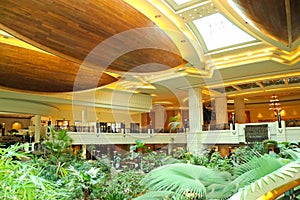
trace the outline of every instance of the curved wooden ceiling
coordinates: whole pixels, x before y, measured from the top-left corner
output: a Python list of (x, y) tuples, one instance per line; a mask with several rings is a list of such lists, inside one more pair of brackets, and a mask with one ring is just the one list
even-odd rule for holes
[[(37, 47), (56, 55), (86, 66), (91, 66), (95, 69), (127, 72), (130, 71), (139, 73), (150, 72), (165, 70), (165, 66), (149, 68), (137, 67), (147, 63), (153, 63), (159, 61), (163, 56), (164, 60), (162, 64), (171, 67), (176, 67), (184, 62), (177, 47), (163, 31), (159, 28), (148, 18), (122, 0), (45, 0), (41, 1), (35, 0), (6, 0), (0, 2), (0, 27), (9, 33)], [(148, 49), (161, 49), (157, 51)]]
[(85, 90), (106, 85), (115, 81), (117, 81), (117, 79), (105, 73), (102, 73), (100, 70), (88, 68), (62, 58), (49, 54), (6, 44), (0, 44), (0, 85), (4, 87), (15, 88), (13, 89), (40, 92), (67, 92)]
[(268, 35), (289, 46), (299, 39), (300, 35), (300, 16), (299, 12), (300, 6), (300, 0), (261, 0), (257, 1), (241, 0), (233, 0), (251, 21), (252, 20), (254, 23), (263, 33)]

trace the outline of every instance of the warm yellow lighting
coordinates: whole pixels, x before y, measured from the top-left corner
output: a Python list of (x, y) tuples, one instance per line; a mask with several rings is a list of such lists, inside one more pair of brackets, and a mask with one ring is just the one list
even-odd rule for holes
[(283, 108), (280, 113), (282, 117), (283, 116), (286, 116), (286, 112)]
[(270, 100), (269, 109), (270, 111), (271, 109), (274, 113), (275, 117), (281, 112), (282, 108), (280, 107), (280, 103), (278, 97), (276, 95), (272, 95)]
[(170, 101), (156, 101), (152, 103), (155, 104), (166, 105), (170, 105), (174, 104)]
[[(47, 52), (33, 46), (18, 39), (14, 37), (0, 37), (0, 43), (2, 43), (15, 46), (27, 49), (41, 52), (45, 53), (49, 54), (51, 54)], [(1, 32), (0, 34), (1, 36)]]
[(260, 113), (258, 113), (257, 118), (263, 118), (263, 115)]
[[(250, 78), (246, 80), (238, 81), (233, 81), (224, 83), (216, 84), (212, 84), (208, 86), (205, 87), (208, 87), (212, 88), (219, 87), (223, 87), (233, 85), (248, 84), (248, 83), (264, 81), (265, 80), (273, 80), (280, 79), (283, 77), (287, 78), (292, 77), (300, 76), (300, 72), (294, 72), (296, 73), (291, 73), (287, 75), (286, 74), (282, 74), (273, 76), (270, 76), (258, 78)], [(282, 90), (283, 88), (272, 88), (274, 89), (265, 90), (262, 92), (271, 91)], [(300, 87), (299, 86), (296, 86), (292, 87), (289, 88), (293, 89), (300, 89)], [(253, 93), (258, 92), (256, 91), (252, 92), (250, 93)], [(285, 89), (287, 90), (287, 88), (284, 88)]]

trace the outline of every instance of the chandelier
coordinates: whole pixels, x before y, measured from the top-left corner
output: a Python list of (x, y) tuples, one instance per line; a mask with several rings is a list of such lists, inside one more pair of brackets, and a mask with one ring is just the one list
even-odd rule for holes
[(274, 113), (274, 114), (276, 118), (279, 113), (280, 115), (280, 112), (282, 109), (280, 106), (279, 100), (277, 96), (276, 95), (272, 95), (270, 100), (269, 109), (270, 111), (271, 109)]

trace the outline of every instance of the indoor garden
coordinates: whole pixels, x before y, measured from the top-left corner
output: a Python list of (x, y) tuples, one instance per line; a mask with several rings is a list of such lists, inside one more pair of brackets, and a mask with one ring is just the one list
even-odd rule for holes
[[(130, 146), (130, 152), (122, 156), (117, 154), (112, 158), (103, 156), (98, 157), (94, 160), (87, 160), (82, 158), (82, 152), (72, 150), (72, 141), (65, 130), (57, 131), (51, 130), (51, 137), (42, 142), (40, 150), (35, 152), (25, 153), (23, 144), (17, 144), (4, 148), (0, 148), (0, 198), (6, 200), (12, 199), (16, 200), (21, 199), (32, 200), (41, 199), (80, 200), (97, 199), (101, 200), (158, 199), (182, 200), (229, 199), (252, 199), (250, 193), (262, 190), (275, 189), (286, 180), (286, 186), (300, 169), (300, 152), (296, 143), (279, 143), (271, 140), (235, 148), (233, 153), (223, 158), (219, 152), (209, 149), (201, 155), (194, 155), (184, 150), (179, 150), (168, 155), (162, 152), (148, 150), (142, 140), (137, 140), (135, 145)], [(281, 199), (296, 199), (299, 192), (296, 184), (276, 198)], [(122, 160), (132, 161), (133, 167), (121, 167)]]

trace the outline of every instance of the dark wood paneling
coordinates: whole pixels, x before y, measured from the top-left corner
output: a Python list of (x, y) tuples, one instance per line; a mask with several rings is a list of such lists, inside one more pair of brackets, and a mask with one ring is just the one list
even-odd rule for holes
[(99, 70), (88, 68), (53, 55), (9, 45), (5, 44), (0, 44), (0, 85), (6, 87), (22, 90), (41, 92), (68, 92), (89, 89), (99, 87), (117, 81), (117, 79)]
[[(163, 57), (167, 58), (163, 64), (167, 65), (169, 68), (179, 66), (183, 61), (179, 57), (180, 53), (175, 45), (166, 34), (145, 16), (122, 0), (41, 0), (6, 0), (0, 2), (0, 27), (12, 34), (33, 45), (59, 56), (76, 62), (80, 64), (84, 61), (85, 65), (94, 67), (104, 70), (114, 70), (129, 71), (134, 68), (136, 72), (144, 72), (165, 70), (165, 67), (154, 67), (151, 69), (135, 68), (145, 63), (150, 63), (159, 60)], [(149, 51), (148, 48), (162, 49), (166, 51)]]
[[(249, 19), (254, 22), (255, 25), (264, 33), (271, 36), (284, 43), (289, 44), (289, 39), (293, 43), (299, 38), (300, 34), (300, 11), (299, 13), (300, 5), (300, 0), (288, 0), (291, 6), (286, 8), (286, 4), (285, 0), (257, 0), (253, 1), (247, 0), (234, 0), (242, 10)], [(291, 32), (292, 38), (289, 38), (288, 30), (288, 25), (287, 21), (289, 20), (288, 16), (290, 12), (291, 18)], [(288, 10), (288, 12), (285, 11)]]

